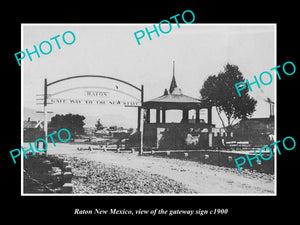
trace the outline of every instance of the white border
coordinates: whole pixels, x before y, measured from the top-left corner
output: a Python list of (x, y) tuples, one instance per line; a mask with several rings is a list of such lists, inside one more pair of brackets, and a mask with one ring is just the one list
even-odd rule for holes
[[(255, 193), (246, 193), (240, 194), (236, 193), (210, 194), (173, 194), (65, 194), (61, 193), (53, 194), (44, 194), (24, 193), (23, 176), (22, 170), (24, 165), (24, 161), (23, 153), (21, 150), (21, 170), (20, 168), (21, 176), (21, 196), (277, 196), (277, 151), (275, 151), (274, 160), (274, 177), (275, 175), (274, 184), (274, 193), (261, 193), (263, 194)], [(107, 23), (99, 23), (95, 24), (91, 23), (70, 23), (66, 24), (46, 23), (42, 23), (38, 24), (34, 23), (21, 23), (21, 49), (24, 49), (23, 42), (23, 28), (25, 25), (36, 26), (81, 26), (85, 25), (94, 26), (121, 26), (148, 25), (152, 23), (135, 23), (123, 24), (115, 23), (111, 24)], [(179, 24), (182, 26), (231, 26), (274, 26), (275, 31), (274, 52), (275, 50), (274, 61), (274, 67), (277, 66), (277, 23), (224, 23), (218, 24), (220, 23), (205, 23), (201, 24), (197, 23), (191, 24)], [(24, 63), (21, 66), (21, 146), (23, 146), (23, 89), (23, 82), (24, 78), (23, 75), (24, 67)], [(274, 127), (275, 131), (275, 141), (277, 141), (277, 79), (275, 79), (275, 98), (274, 117), (275, 123)]]

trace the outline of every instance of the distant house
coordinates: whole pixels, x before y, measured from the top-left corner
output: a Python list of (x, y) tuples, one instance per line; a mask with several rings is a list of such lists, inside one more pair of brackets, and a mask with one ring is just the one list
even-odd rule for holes
[(118, 127), (115, 125), (114, 126), (110, 126), (108, 129), (111, 131), (113, 131), (117, 130)]
[(129, 134), (128, 130), (124, 129), (118, 129), (120, 130), (112, 131), (111, 130), (111, 135), (115, 138), (122, 138), (120, 139), (124, 138), (128, 138), (130, 136), (130, 132)]
[(37, 139), (43, 137), (44, 133), (43, 129), (44, 123), (43, 121), (31, 121), (29, 116), (27, 121), (26, 119), (24, 122), (24, 142), (33, 142)]
[(106, 137), (110, 135), (110, 132), (106, 129), (102, 129), (104, 130), (98, 130), (95, 132), (95, 136), (98, 137)]
[(83, 128), (84, 130), (84, 134), (90, 136), (94, 135), (96, 128), (90, 127), (85, 127)]

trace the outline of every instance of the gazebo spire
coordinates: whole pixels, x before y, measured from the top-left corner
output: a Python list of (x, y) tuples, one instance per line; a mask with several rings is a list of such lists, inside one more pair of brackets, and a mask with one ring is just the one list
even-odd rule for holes
[(169, 90), (169, 93), (172, 94), (172, 92), (173, 92), (176, 87), (177, 89), (177, 85), (175, 77), (175, 61), (173, 61), (173, 75)]

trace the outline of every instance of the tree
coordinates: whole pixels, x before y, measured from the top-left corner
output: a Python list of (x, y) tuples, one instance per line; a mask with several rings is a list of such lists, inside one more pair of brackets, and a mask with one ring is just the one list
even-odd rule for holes
[(100, 121), (100, 119), (98, 119), (95, 125), (96, 129), (96, 131), (101, 130), (103, 129), (103, 125), (102, 124)]
[[(255, 99), (249, 96), (249, 88), (247, 87), (245, 88), (242, 96), (240, 97), (236, 91), (235, 84), (239, 82), (246, 82), (242, 74), (239, 70), (238, 66), (227, 63), (224, 67), (224, 71), (219, 73), (218, 75), (212, 75), (208, 77), (200, 91), (201, 96), (204, 104), (211, 106), (215, 106), (218, 115), (226, 132), (230, 133), (232, 129), (233, 122), (239, 119), (243, 119), (253, 114), (254, 113), (257, 102)], [(225, 124), (225, 121), (221, 115), (222, 113), (225, 115), (227, 124)]]
[(83, 126), (86, 124), (82, 121), (84, 121), (85, 117), (77, 114), (76, 115), (69, 113), (70, 114), (63, 115), (57, 114), (53, 117), (51, 119), (49, 126), (57, 130), (60, 130), (61, 128), (65, 128), (69, 130), (71, 134), (72, 137), (75, 137), (76, 135), (83, 134), (84, 132)]

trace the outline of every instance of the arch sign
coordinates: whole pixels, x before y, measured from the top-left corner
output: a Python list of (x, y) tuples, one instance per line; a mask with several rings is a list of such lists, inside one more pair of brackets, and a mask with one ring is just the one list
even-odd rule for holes
[[(140, 100), (132, 96), (129, 97), (131, 97), (135, 99), (136, 100), (125, 100), (112, 97), (115, 90), (111, 91), (100, 91), (95, 88), (91, 87), (86, 87), (84, 88), (89, 88), (88, 90), (84, 90), (81, 94), (82, 94), (81, 98), (59, 98), (55, 97), (55, 94), (49, 95), (48, 93), (48, 103), (53, 104), (74, 104), (78, 105), (82, 104), (87, 105), (111, 105), (118, 106), (133, 107), (137, 107), (141, 106), (141, 104)], [(106, 89), (103, 87), (101, 87), (101, 89)]]
[[(54, 81), (50, 83), (47, 82), (47, 79), (44, 80), (44, 92), (43, 96), (44, 114), (44, 125), (45, 136), (49, 135), (48, 134), (47, 113), (47, 104), (61, 104), (84, 105), (108, 105), (115, 106), (134, 107), (138, 107), (138, 128), (141, 132), (140, 155), (142, 154), (143, 144), (143, 122), (141, 122), (142, 114), (142, 110), (144, 91), (142, 84), (140, 88), (132, 84), (122, 80), (115, 78), (106, 76), (98, 75), (81, 75), (79, 76), (73, 76)], [(75, 79), (79, 79), (80, 78), (97, 78), (116, 81), (116, 85), (114, 85), (114, 88), (105, 86), (86, 85), (82, 86), (78, 86), (62, 90), (49, 94), (47, 89), (51, 86), (61, 82), (64, 82)], [(139, 98), (123, 90), (119, 89), (120, 84), (125, 85), (131, 89), (137, 90), (140, 94)], [(67, 92), (72, 92), (72, 94), (67, 97), (60, 97), (58, 96)], [(124, 100), (117, 97), (116, 93), (119, 95), (125, 96), (127, 98)], [(75, 90), (76, 94), (74, 92)]]

